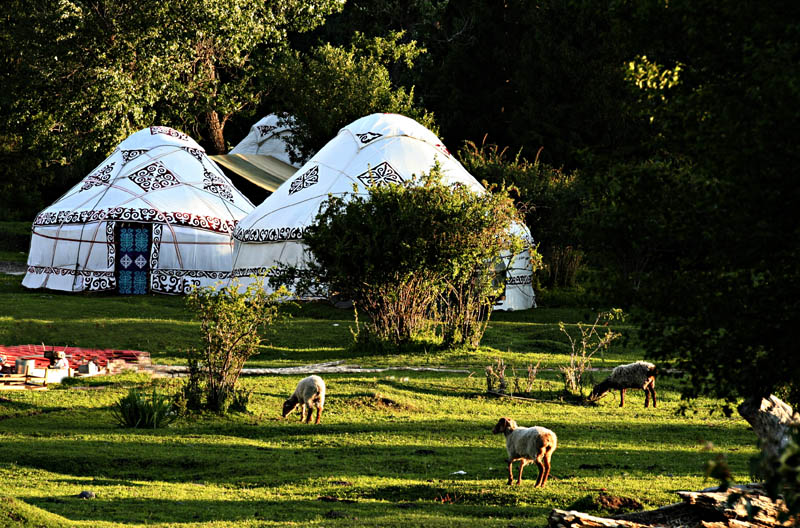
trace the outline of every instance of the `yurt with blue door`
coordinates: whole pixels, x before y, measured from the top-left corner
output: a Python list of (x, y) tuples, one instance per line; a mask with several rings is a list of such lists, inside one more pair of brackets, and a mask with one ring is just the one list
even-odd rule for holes
[(37, 215), (32, 227), (32, 239), (23, 286), (64, 291), (105, 291), (126, 294), (164, 293), (171, 294), (187, 293), (194, 286), (210, 285), (229, 277), (232, 264), (232, 232), (239, 221), (254, 209), (253, 204), (239, 192), (199, 145), (190, 137), (169, 127), (153, 126), (134, 133), (122, 142), (111, 155), (86, 177), (50, 206)]

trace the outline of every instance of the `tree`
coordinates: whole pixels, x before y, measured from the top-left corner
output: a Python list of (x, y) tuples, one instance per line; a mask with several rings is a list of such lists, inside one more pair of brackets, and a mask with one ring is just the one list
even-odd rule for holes
[[(630, 247), (650, 248), (653, 258), (641, 274), (635, 300), (642, 313), (642, 333), (648, 352), (688, 372), (685, 396), (712, 395), (732, 402), (741, 397), (757, 400), (774, 392), (796, 406), (800, 403), (800, 364), (796, 359), (796, 329), (800, 327), (799, 225), (792, 210), (800, 200), (800, 184), (797, 179), (800, 108), (800, 6), (790, 0), (771, 4), (692, 1), (652, 4), (640, 14), (649, 21), (648, 28), (670, 27), (669, 36), (653, 29), (651, 35), (660, 51), (635, 59), (641, 93), (637, 109), (651, 118), (649, 171), (627, 172), (617, 192), (609, 193), (607, 185), (597, 187), (613, 220), (606, 223), (601, 242), (630, 236)], [(668, 78), (677, 71), (676, 81), (667, 87), (646, 79)], [(633, 195), (628, 193), (631, 175), (641, 179)], [(611, 167), (618, 174), (622, 164)]]
[(284, 87), (276, 97), (274, 104), (295, 118), (296, 131), (289, 141), (304, 157), (310, 157), (326, 144), (342, 127), (359, 118), (376, 112), (397, 113), (413, 118), (436, 133), (432, 115), (417, 105), (414, 100), (414, 90), (393, 86), (388, 69), (396, 64), (410, 69), (423, 50), (418, 48), (415, 42), (401, 43), (403, 32), (392, 32), (388, 36), (368, 38), (356, 31), (348, 46), (335, 46), (327, 42), (304, 52), (292, 52), (280, 67), (280, 85)]
[(494, 282), (493, 266), (503, 250), (519, 251), (521, 241), (509, 233), (509, 227), (518, 217), (513, 202), (505, 190), (476, 194), (462, 186), (449, 186), (442, 183), (438, 167), (420, 180), (403, 184), (371, 187), (368, 196), (330, 197), (305, 234), (305, 242), (315, 259), (310, 269), (331, 292), (353, 299), (356, 306), (371, 316), (371, 332), (382, 340), (402, 344), (418, 336), (427, 326), (429, 317), (438, 304), (441, 311), (441, 333), (445, 345), (460, 344), (476, 345), (485, 327), (477, 320), (491, 311), (491, 299), (498, 289)]
[(224, 126), (235, 113), (253, 109), (273, 87), (273, 79), (264, 72), (289, 46), (287, 33), (308, 30), (324, 22), (324, 17), (342, 6), (338, 0), (293, 1), (231, 0), (212, 2), (177, 0), (106, 1), (72, 0), (43, 0), (36, 2), (4, 1), (1, 14), (8, 24), (2, 33), (5, 89), (13, 95), (3, 101), (14, 133), (23, 139), (23, 145), (35, 147), (53, 161), (71, 161), (88, 152), (106, 152), (130, 133), (155, 123), (165, 123), (208, 141), (214, 153), (225, 152)]

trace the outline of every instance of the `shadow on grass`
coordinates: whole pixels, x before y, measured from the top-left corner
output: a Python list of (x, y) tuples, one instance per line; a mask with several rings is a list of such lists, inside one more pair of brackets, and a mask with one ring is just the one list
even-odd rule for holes
[[(394, 526), (400, 512), (414, 519), (414, 512), (421, 510), (407, 503), (389, 504), (382, 502), (330, 502), (318, 499), (302, 500), (199, 500), (136, 498), (104, 499), (99, 494), (97, 499), (86, 501), (71, 497), (44, 499), (40, 497), (21, 497), (20, 499), (32, 505), (61, 516), (72, 522), (85, 521), (102, 521), (129, 524), (263, 521), (292, 523), (325, 520), (327, 526), (333, 520), (340, 519), (343, 525), (352, 525), (353, 521), (364, 522), (380, 522), (384, 520)], [(547, 508), (538, 508), (534, 511), (522, 513), (518, 510), (506, 508), (472, 508), (458, 504), (438, 503), (424, 505), (425, 516), (448, 516), (452, 515), (508, 518), (535, 515), (544, 515)]]
[[(496, 480), (497, 470), (488, 473), (487, 467), (501, 468), (506, 454), (502, 437), (491, 437), (489, 421), (432, 421), (406, 423), (380, 422), (361, 424), (337, 423), (312, 426), (293, 423), (267, 427), (242, 425), (204, 428), (200, 434), (196, 429), (125, 432), (121, 437), (119, 429), (95, 432), (103, 439), (89, 440), (71, 438), (7, 437), (0, 453), (0, 464), (13, 464), (64, 474), (108, 479), (155, 480), (183, 482), (236, 483), (245, 481), (257, 485), (286, 485), (335, 475), (349, 479), (366, 476), (426, 479), (433, 475), (441, 478), (463, 468), (472, 479)], [(708, 437), (708, 429), (700, 425), (651, 425), (639, 423), (634, 429), (622, 423), (615, 427), (600, 427), (575, 424), (558, 428), (560, 446), (553, 458), (554, 476), (562, 480), (583, 476), (666, 473), (670, 476), (696, 476), (702, 471), (702, 464), (711, 456), (696, 447), (698, 440)], [(732, 454), (729, 463), (747, 467), (747, 454)], [(463, 445), (441, 446), (453, 434)], [(631, 434), (642, 441), (640, 447), (631, 447)], [(243, 443), (241, 439), (251, 439), (256, 442)]]

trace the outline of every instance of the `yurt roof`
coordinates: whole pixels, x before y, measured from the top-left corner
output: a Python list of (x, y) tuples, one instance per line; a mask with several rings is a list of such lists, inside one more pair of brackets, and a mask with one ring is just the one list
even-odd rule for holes
[(242, 195), (192, 138), (169, 127), (153, 126), (134, 133), (122, 142), (109, 157), (63, 196), (37, 216), (34, 225), (58, 225), (68, 223), (83, 223), (107, 220), (154, 221), (190, 226), (218, 232), (230, 232), (237, 221), (253, 209), (253, 204)]

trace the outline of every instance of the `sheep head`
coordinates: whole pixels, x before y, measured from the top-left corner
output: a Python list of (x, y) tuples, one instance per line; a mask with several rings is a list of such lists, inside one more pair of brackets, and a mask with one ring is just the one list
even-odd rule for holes
[(591, 393), (588, 398), (588, 401), (593, 402), (597, 401), (613, 389), (615, 388), (614, 384), (610, 380), (605, 380), (594, 387)]
[(298, 404), (298, 399), (292, 397), (288, 399), (283, 403), (282, 412), (282, 416), (284, 418), (296, 408)]
[(505, 433), (510, 432), (517, 428), (517, 423), (513, 419), (505, 417), (501, 417), (492, 430), (493, 434)]

